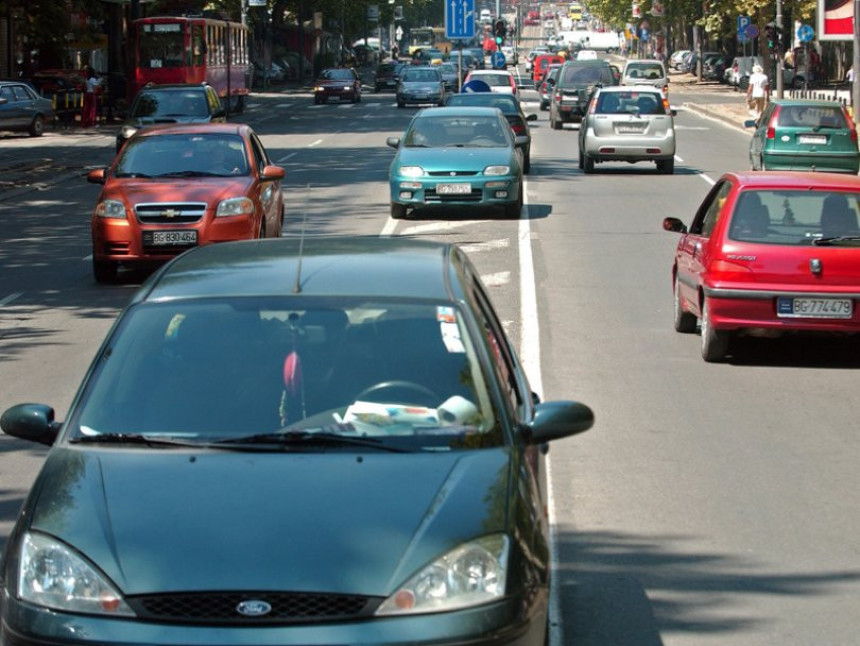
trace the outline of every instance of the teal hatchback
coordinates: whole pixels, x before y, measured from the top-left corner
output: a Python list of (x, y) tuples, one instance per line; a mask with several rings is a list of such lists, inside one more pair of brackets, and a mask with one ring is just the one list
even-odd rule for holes
[(753, 170), (787, 170), (835, 172), (857, 174), (860, 169), (860, 154), (856, 129), (852, 119), (840, 102), (815, 100), (785, 100), (771, 100), (758, 121), (747, 121), (745, 125), (755, 128), (750, 147), (750, 161)]
[(574, 401), (539, 402), (471, 261), (455, 246), (406, 239), (299, 237), (202, 245), (175, 258), (152, 276), (120, 315), (91, 366), (64, 422), (45, 404), (21, 404), (8, 409), (0, 419), (5, 434), (52, 446), (0, 557), (0, 644), (7, 646), (301, 646), (316, 645), (437, 646), (544, 646), (550, 624), (551, 542), (547, 474), (548, 443), (585, 431), (594, 423), (591, 409)]
[(491, 107), (444, 107), (422, 109), (412, 120), (403, 137), (388, 137), (387, 144), (398, 151), (388, 171), (391, 195), (391, 218), (404, 219), (410, 211), (430, 207), (444, 207), (458, 214), (472, 216), (477, 207), (502, 207), (507, 217), (519, 218), (523, 203), (523, 182), (524, 162), (521, 150), (528, 142), (528, 137), (515, 135), (501, 111)]

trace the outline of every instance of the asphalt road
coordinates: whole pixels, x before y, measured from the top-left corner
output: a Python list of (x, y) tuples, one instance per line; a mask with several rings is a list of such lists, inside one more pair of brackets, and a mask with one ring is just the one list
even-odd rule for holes
[[(670, 267), (676, 236), (661, 230), (662, 217), (673, 215), (689, 221), (714, 180), (727, 170), (747, 167), (748, 134), (681, 109), (676, 119), (679, 140), (675, 175), (663, 176), (650, 165), (602, 165), (588, 178), (577, 167), (576, 130), (550, 131), (545, 111), (533, 126), (532, 173), (527, 180), (527, 202), (520, 221), (434, 217), (396, 222), (388, 218), (387, 168), (393, 156), (385, 137), (401, 134), (414, 110), (397, 110), (392, 95), (366, 94), (361, 104), (313, 106), (309, 95), (256, 96), (246, 115), (275, 159), (286, 168), (287, 212), (283, 235), (349, 233), (430, 238), (463, 244), (480, 270), (502, 318), (545, 398), (574, 398), (593, 406), (598, 422), (590, 432), (552, 446), (551, 458), (556, 557), (553, 643), (591, 646), (856, 644), (860, 621), (854, 613), (860, 593), (857, 444), (853, 399), (860, 386), (858, 343), (843, 341), (759, 341), (745, 345), (739, 357), (726, 364), (705, 364), (699, 356), (698, 335), (679, 335), (672, 330)], [(97, 347), (117, 312), (137, 287), (140, 276), (112, 287), (95, 286), (90, 273), (89, 215), (98, 191), (81, 177), (88, 167), (109, 163), (114, 147), (109, 132), (78, 137), (0, 140), (0, 157), (41, 158), (48, 147), (70, 164), (61, 182), (6, 195), (0, 206), (0, 410), (24, 400), (52, 403), (62, 419)], [(6, 540), (17, 510), (46, 452), (2, 435), (0, 447), (0, 544)]]

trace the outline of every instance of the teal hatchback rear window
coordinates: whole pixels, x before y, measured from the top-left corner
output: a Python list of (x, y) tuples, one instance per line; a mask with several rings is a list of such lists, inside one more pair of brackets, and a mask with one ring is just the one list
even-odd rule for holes
[(816, 128), (833, 128), (840, 129), (848, 127), (844, 112), (841, 108), (834, 106), (800, 106), (782, 106), (777, 116), (777, 125), (783, 127)]

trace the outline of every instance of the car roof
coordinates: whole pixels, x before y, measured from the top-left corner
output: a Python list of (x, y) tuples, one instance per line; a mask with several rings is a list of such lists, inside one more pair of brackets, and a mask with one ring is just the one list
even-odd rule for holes
[(466, 262), (462, 253), (449, 244), (414, 239), (349, 236), (299, 237), (221, 243), (197, 247), (181, 255), (158, 271), (136, 297), (137, 301), (151, 302), (212, 297), (285, 296), (298, 293), (304, 296), (332, 296), (452, 300), (460, 294), (452, 285), (463, 269), (452, 271), (452, 265)]
[(843, 104), (839, 101), (834, 100), (812, 99), (773, 99), (769, 102), (779, 106), (793, 106), (816, 107), (831, 107), (842, 108)]
[(660, 88), (652, 85), (616, 85), (612, 86), (606, 86), (598, 88), (599, 92), (604, 93), (608, 92), (613, 93), (635, 92), (640, 93), (644, 92), (647, 93), (660, 94), (662, 97), (662, 92)]
[(836, 173), (806, 172), (792, 171), (788, 172), (770, 171), (742, 171), (723, 174), (723, 178), (731, 178), (744, 189), (802, 190), (807, 189), (827, 189), (860, 191), (860, 177), (853, 175)]
[(498, 75), (513, 76), (512, 72), (505, 70), (497, 70), (489, 69), (485, 70), (483, 69), (481, 70), (475, 70), (470, 74), (475, 75)]
[(440, 107), (425, 108), (421, 110), (416, 114), (416, 118), (423, 117), (422, 118), (448, 116), (490, 116), (499, 114), (499, 109), (494, 107), (474, 106), (444, 106)]
[(139, 92), (158, 90), (159, 91), (179, 91), (193, 89), (204, 89), (211, 86), (205, 83), (197, 83), (195, 84), (148, 84), (140, 88)]
[(251, 128), (247, 124), (239, 123), (191, 123), (187, 124), (179, 123), (170, 123), (168, 124), (156, 124), (141, 130), (135, 135), (138, 137), (146, 137), (157, 136), (161, 134), (233, 134), (243, 136), (250, 132)]
[[(474, 106), (479, 106), (483, 104), (490, 104), (491, 107), (497, 107), (501, 105), (512, 109), (517, 112), (520, 104), (517, 97), (511, 94), (507, 94), (488, 92), (470, 92), (450, 95), (446, 104), (449, 107)], [(451, 105), (450, 101), (465, 101), (457, 105)]]

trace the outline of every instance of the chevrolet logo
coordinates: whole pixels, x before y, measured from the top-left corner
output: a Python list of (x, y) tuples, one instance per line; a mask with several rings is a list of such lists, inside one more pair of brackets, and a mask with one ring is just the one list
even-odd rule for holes
[(174, 209), (167, 209), (162, 212), (162, 216), (171, 219), (169, 218), (174, 218), (180, 215), (180, 212)]

